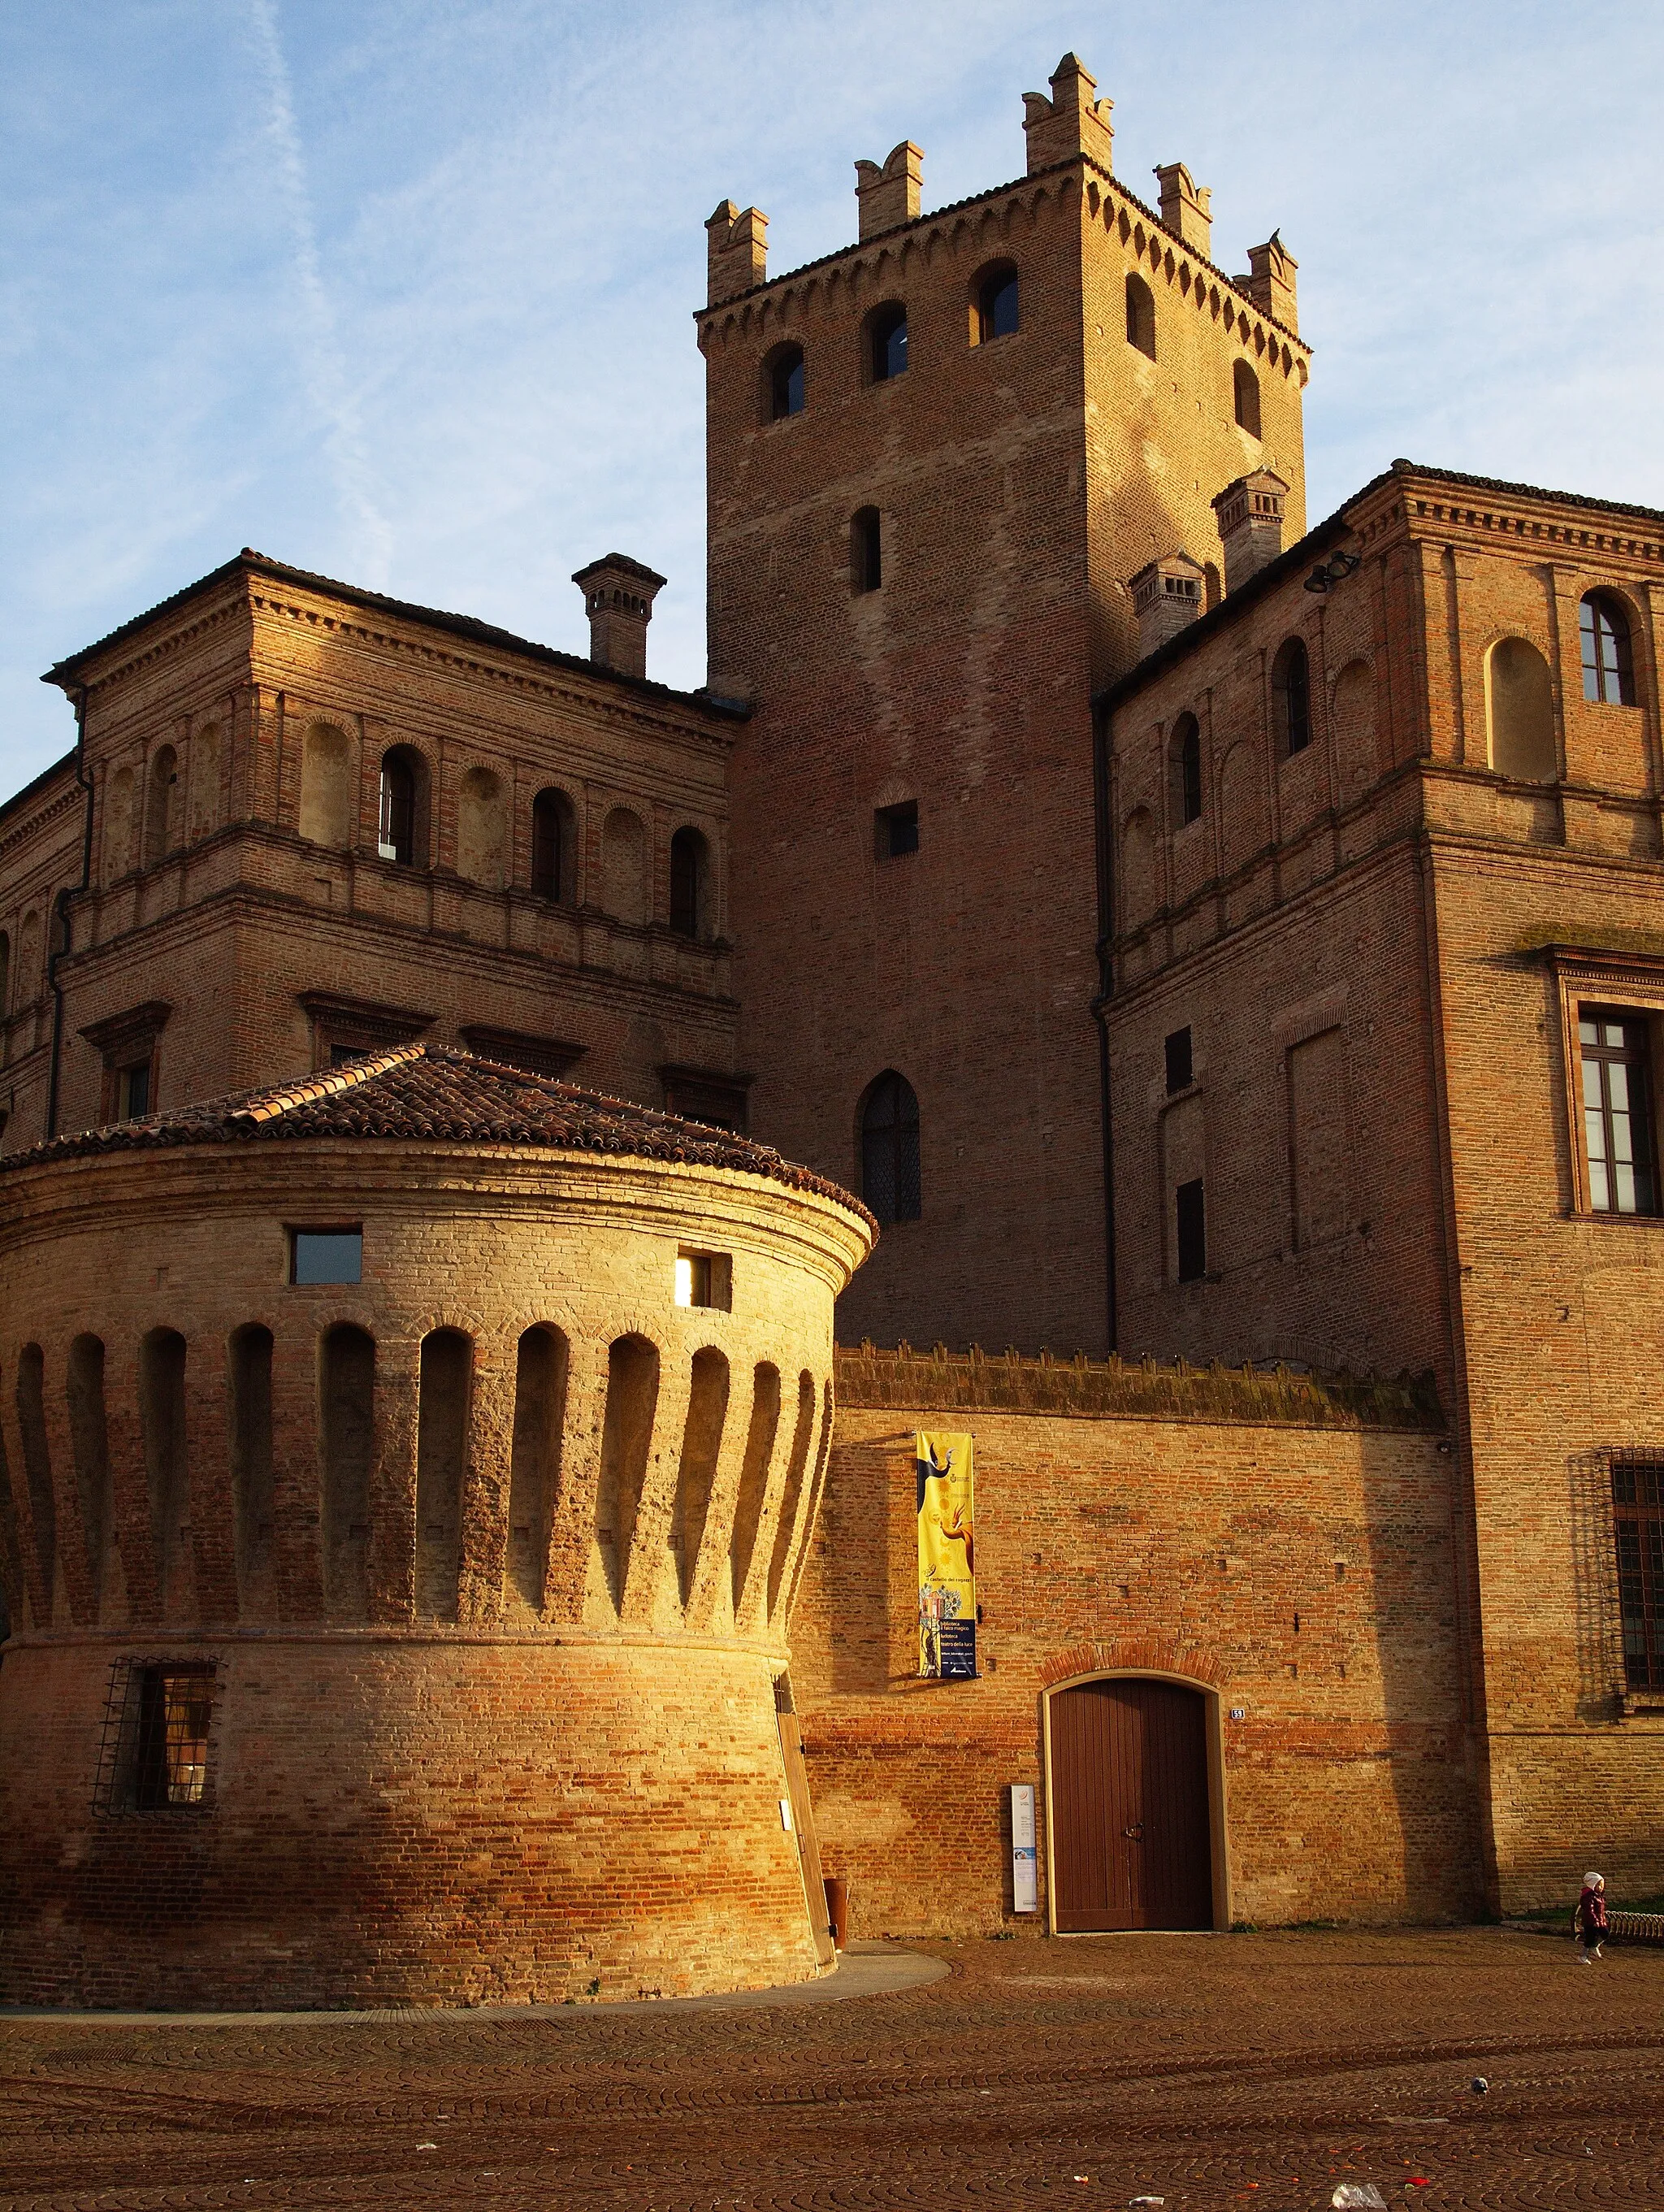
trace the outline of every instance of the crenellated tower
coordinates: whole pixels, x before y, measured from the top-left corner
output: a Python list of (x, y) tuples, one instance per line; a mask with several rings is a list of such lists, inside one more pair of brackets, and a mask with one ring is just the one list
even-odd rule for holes
[(1114, 178), (1110, 105), (1074, 56), (1065, 56), (1046, 94), (1025, 96), (1026, 174), (949, 210), (920, 214), (922, 155), (906, 140), (883, 163), (858, 162), (859, 242), (804, 268), (769, 278), (762, 214), (725, 203), (710, 220), (710, 300), (698, 323), (708, 367), (710, 686), (755, 706), (735, 757), (733, 922), (756, 1133), (868, 1192), (890, 1225), (841, 1311), (841, 1336), (1102, 1348), (1107, 1337), (1099, 1048), (1090, 1009), (1097, 972), (1091, 694), (1140, 655), (1133, 577), (1182, 550), (1213, 602), (1224, 586), (1215, 495), (1255, 471), (1280, 478), (1290, 535), (1304, 527), (1301, 398), (1309, 356), (1294, 328), (1294, 264), (1274, 234), (1234, 279), (1211, 261), (1211, 198), (1178, 162), (1160, 167), (1158, 213)]

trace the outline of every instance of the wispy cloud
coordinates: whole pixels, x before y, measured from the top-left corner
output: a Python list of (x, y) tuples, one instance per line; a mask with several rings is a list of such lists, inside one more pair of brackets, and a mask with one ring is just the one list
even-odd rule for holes
[(312, 197), (275, 0), (248, 0), (248, 24), (267, 100), (265, 129), (290, 236), (293, 274), (300, 313), (296, 349), (309, 396), (325, 430), (337, 502), (355, 544), (360, 576), (371, 587), (385, 587), (391, 577), (392, 532), (374, 494), (373, 475), (356, 400), (346, 374), (331, 300), (321, 273)]

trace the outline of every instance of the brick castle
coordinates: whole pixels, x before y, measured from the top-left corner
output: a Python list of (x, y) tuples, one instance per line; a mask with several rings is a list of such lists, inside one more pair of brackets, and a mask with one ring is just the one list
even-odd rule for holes
[[(1593, 1863), (1631, 1891), (1664, 1883), (1664, 1423), (1653, 1407), (1664, 1224), (1657, 1120), (1664, 998), (1664, 791), (1656, 647), (1664, 515), (1400, 461), (1307, 529), (1296, 264), (1275, 231), (1233, 277), (1212, 262), (1210, 194), (1170, 163), (1152, 208), (1114, 177), (1109, 104), (1072, 56), (1025, 106), (1023, 178), (927, 215), (917, 147), (859, 164), (857, 243), (771, 277), (763, 215), (724, 204), (708, 224), (708, 686), (681, 694), (646, 675), (654, 572), (617, 554), (582, 570), (589, 659), (308, 574), (249, 551), (48, 672), (76, 711), (76, 750), (0, 810), (4, 1243), (82, 1233), (35, 1199), (94, 1129), (159, 1128), (197, 1102), (433, 1047), (756, 1139), (863, 1196), (882, 1233), (838, 1304), (835, 1429), (785, 1641), (762, 1655), (802, 1735), (826, 1870), (851, 1878), (859, 1930), (1028, 1926), (1011, 1886), (1009, 1784), (1037, 1790), (1041, 1911), (1058, 1928), (1171, 1920), (1142, 1844), (1186, 1832), (1196, 1919), (1436, 1917), (1538, 1902)], [(68, 1403), (72, 1342), (163, 1325), (197, 1343), (155, 1300), (105, 1322), (27, 1300), (5, 1312), (2, 1542), (13, 1639), (0, 1673), (0, 1759), (15, 1778), (45, 1707), (7, 1694), (30, 1656), (96, 1647), (102, 1668), (237, 1636), (234, 1589), (144, 1616), (63, 1578), (29, 1494), (71, 1526), (75, 1455), (27, 1434), (24, 1398)], [(917, 1679), (913, 1432), (949, 1427), (976, 1437), (979, 1678)], [(124, 1200), (153, 1276), (167, 1240), (142, 1194), (167, 1149), (138, 1142)], [(1081, 1828), (1100, 1768), (1127, 1817), (1106, 1842)], [(216, 1306), (197, 1322), (210, 1372), (242, 1316)], [(441, 1304), (402, 1276), (377, 1294), (432, 1317)], [(677, 1233), (639, 1222), (661, 1273), (677, 1261)], [(222, 1668), (213, 1726), (237, 1726)]]

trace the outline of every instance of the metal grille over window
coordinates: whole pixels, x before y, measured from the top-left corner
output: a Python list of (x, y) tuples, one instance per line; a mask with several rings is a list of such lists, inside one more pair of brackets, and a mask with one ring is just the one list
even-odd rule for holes
[(1658, 1212), (1656, 1158), (1652, 1115), (1648, 1024), (1595, 1010), (1583, 1012), (1579, 1024), (1585, 1130), (1591, 1208), (1597, 1212), (1649, 1215)]
[(869, 1094), (862, 1118), (863, 1196), (882, 1226), (919, 1218), (921, 1212), (919, 1111), (916, 1094), (903, 1077), (890, 1070), (878, 1079)]
[(93, 1809), (101, 1814), (189, 1808), (203, 1804), (215, 1673), (211, 1664), (123, 1658), (115, 1662), (106, 1705)]
[(1664, 1467), (1658, 1463), (1618, 1461), (1612, 1466), (1612, 1477), (1621, 1625), (1626, 1680), (1630, 1688), (1664, 1688)]

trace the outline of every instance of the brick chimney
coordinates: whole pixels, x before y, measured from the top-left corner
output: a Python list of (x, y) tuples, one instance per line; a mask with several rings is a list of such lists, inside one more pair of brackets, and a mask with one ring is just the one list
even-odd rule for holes
[(1284, 481), (1269, 471), (1260, 470), (1236, 479), (1213, 499), (1224, 552), (1224, 583), (1227, 596), (1281, 554), (1284, 499), (1289, 488)]
[(1028, 173), (1031, 175), (1077, 155), (1086, 154), (1105, 172), (1112, 171), (1112, 101), (1096, 98), (1096, 81), (1072, 52), (1064, 55), (1050, 81), (1052, 99), (1033, 93), (1023, 94)]
[(591, 627), (591, 660), (596, 664), (638, 678), (646, 677), (646, 637), (654, 596), (667, 580), (645, 565), (613, 552), (574, 574), (572, 580), (582, 588)]
[(1204, 612), (1205, 570), (1181, 549), (1151, 562), (1131, 579), (1130, 587), (1139, 626), (1140, 659), (1147, 657)]
[(1278, 233), (1274, 231), (1267, 243), (1249, 248), (1250, 271), (1243, 287), (1257, 306), (1291, 331), (1297, 333), (1297, 263), (1283, 246)]
[(1154, 173), (1158, 181), (1160, 216), (1163, 226), (1205, 258), (1211, 258), (1211, 190), (1196, 186), (1183, 163), (1156, 166)]
[(768, 217), (754, 207), (741, 212), (732, 201), (724, 200), (708, 220), (708, 304), (714, 305), (738, 296), (766, 282)]
[(869, 161), (856, 161), (859, 241), (908, 224), (918, 217), (921, 204), (922, 152), (913, 142), (902, 142), (891, 150), (882, 167)]

